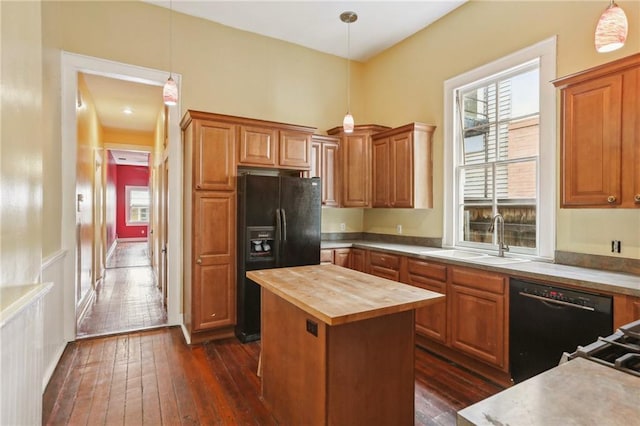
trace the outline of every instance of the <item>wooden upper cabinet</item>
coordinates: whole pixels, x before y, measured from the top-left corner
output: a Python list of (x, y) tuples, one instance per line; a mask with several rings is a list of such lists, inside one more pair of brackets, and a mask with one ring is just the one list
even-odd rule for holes
[(211, 120), (205, 117), (201, 117), (196, 113), (192, 115), (188, 113), (183, 120), (183, 134), (185, 149), (189, 151), (192, 163), (188, 165), (187, 170), (192, 172), (190, 178), (195, 190), (235, 190), (235, 154), (236, 126), (232, 124)]
[(378, 133), (373, 136), (372, 171), (372, 181), (373, 207), (420, 208), (433, 208), (432, 149), (432, 139), (435, 126), (418, 123), (412, 123), (407, 125)]
[(553, 83), (562, 90), (561, 207), (640, 207), (640, 117), (640, 53), (557, 80)]
[(392, 184), (391, 180), (390, 163), (391, 148), (390, 144), (390, 140), (387, 136), (386, 138), (374, 139), (372, 145), (372, 175), (373, 179), (372, 186), (372, 207), (392, 207), (390, 192)]
[(309, 170), (311, 165), (310, 151), (311, 149), (311, 133), (281, 130), (279, 141), (279, 166), (285, 168), (290, 168), (302, 170)]
[(311, 137), (315, 129), (306, 127), (259, 121), (246, 119), (246, 123), (239, 125), (240, 133), (238, 147), (238, 166), (277, 168), (300, 170), (311, 170)]
[(277, 155), (278, 146), (277, 141), (278, 134), (276, 129), (254, 126), (240, 125), (240, 140), (238, 148), (238, 164), (249, 166), (265, 166), (275, 168), (278, 160)]
[(342, 190), (340, 195), (341, 207), (371, 207), (371, 163), (372, 135), (390, 128), (376, 125), (358, 125), (351, 134), (345, 134), (342, 127), (337, 127), (329, 130), (327, 134), (338, 136), (340, 140), (340, 177)]
[(339, 138), (331, 136), (313, 135), (311, 143), (311, 167), (309, 177), (320, 177), (322, 184), (322, 197), (321, 201), (323, 206), (332, 207), (339, 207), (340, 182), (339, 177)]

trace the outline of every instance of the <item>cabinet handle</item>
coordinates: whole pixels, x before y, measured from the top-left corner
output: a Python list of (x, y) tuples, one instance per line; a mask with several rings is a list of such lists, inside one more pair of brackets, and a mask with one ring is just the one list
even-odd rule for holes
[(196, 261), (197, 264), (202, 264), (202, 259), (200, 258), (199, 257)]
[(215, 317), (216, 315), (216, 313), (214, 313), (210, 315), (212, 316), (210, 317)]
[(612, 203), (616, 202), (616, 197), (612, 195), (610, 195), (609, 197), (608, 195), (607, 202), (611, 204)]
[(634, 197), (634, 202), (636, 203), (640, 203), (640, 194), (636, 194)]

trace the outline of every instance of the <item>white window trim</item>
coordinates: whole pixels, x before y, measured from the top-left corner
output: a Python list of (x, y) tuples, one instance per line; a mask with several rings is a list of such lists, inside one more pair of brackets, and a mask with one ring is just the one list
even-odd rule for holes
[(538, 177), (538, 198), (537, 225), (536, 229), (538, 245), (536, 258), (543, 260), (553, 260), (556, 242), (556, 134), (556, 90), (551, 82), (556, 76), (556, 35), (536, 44), (450, 79), (444, 82), (444, 155), (443, 234), (443, 247), (454, 247), (458, 240), (456, 222), (458, 200), (454, 191), (457, 184), (457, 178), (453, 161), (458, 155), (458, 147), (454, 142), (453, 125), (455, 117), (455, 100), (453, 94), (456, 89), (538, 58), (540, 59), (540, 143)]
[(125, 185), (125, 218), (126, 226), (142, 226), (149, 225), (149, 220), (145, 221), (132, 221), (130, 218), (130, 195), (131, 191), (140, 190), (147, 190), (148, 193), (150, 189), (149, 186)]

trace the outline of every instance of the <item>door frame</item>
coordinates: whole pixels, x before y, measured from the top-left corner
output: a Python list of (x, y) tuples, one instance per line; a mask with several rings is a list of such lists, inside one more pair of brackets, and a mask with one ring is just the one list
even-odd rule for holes
[[(76, 253), (75, 229), (76, 167), (77, 157), (76, 108), (78, 84), (78, 73), (94, 74), (139, 83), (163, 86), (169, 74), (168, 71), (158, 70), (62, 51), (61, 56), (61, 122), (62, 144), (61, 148), (62, 212), (61, 235), (62, 248), (72, 253)], [(180, 130), (179, 123), (181, 107), (180, 100), (176, 106), (169, 107), (169, 141), (168, 145), (169, 171), (168, 191), (172, 201), (168, 208), (168, 242), (168, 260), (167, 299), (168, 325), (182, 325), (181, 299), (182, 283), (182, 245), (180, 241), (180, 232), (182, 228), (182, 151), (180, 145)], [(67, 341), (76, 340), (76, 335), (75, 256), (66, 256), (64, 270), (65, 279), (64, 288), (64, 336)], [(181, 74), (171, 73), (180, 91), (181, 83)]]

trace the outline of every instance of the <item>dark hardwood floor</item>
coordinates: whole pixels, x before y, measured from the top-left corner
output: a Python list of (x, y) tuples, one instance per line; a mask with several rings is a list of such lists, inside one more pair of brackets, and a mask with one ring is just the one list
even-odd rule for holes
[[(43, 399), (43, 424), (54, 425), (270, 425), (277, 424), (260, 398), (260, 378), (256, 376), (260, 347), (259, 342), (242, 344), (234, 338), (191, 346), (185, 345), (180, 328), (172, 327), (108, 337), (79, 340), (68, 345), (45, 392)], [(455, 425), (456, 411), (499, 392), (502, 388), (421, 349), (416, 350), (415, 425)]]
[(127, 332), (167, 325), (167, 312), (150, 263), (147, 247), (148, 242), (118, 242), (113, 254), (109, 257), (104, 275), (96, 287), (95, 297), (77, 327), (77, 337), (81, 338)]

